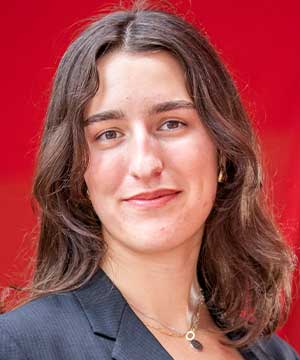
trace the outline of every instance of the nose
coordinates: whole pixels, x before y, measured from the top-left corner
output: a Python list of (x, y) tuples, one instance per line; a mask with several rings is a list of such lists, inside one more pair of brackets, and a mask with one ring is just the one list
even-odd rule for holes
[(147, 181), (151, 180), (151, 179), (160, 175), (164, 167), (162, 159), (161, 147), (157, 139), (147, 133), (143, 134), (139, 133), (132, 142), (130, 152), (129, 170), (129, 174), (133, 177), (140, 180)]

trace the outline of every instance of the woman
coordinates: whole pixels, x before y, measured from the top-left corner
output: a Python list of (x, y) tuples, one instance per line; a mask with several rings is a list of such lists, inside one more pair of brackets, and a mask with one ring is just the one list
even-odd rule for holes
[(115, 11), (94, 22), (69, 46), (58, 68), (44, 128), (33, 191), (40, 210), (40, 231), (35, 270), (29, 296), (22, 305), (0, 317), (0, 359), (298, 359), (294, 350), (273, 334), (288, 314), (293, 257), (265, 209), (262, 194), (262, 177), (255, 138), (233, 82), (213, 49), (203, 35), (181, 18), (166, 12), (137, 7), (130, 10)]

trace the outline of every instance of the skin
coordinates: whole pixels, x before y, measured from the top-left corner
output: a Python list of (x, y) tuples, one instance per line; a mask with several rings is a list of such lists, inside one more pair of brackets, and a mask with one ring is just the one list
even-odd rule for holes
[[(129, 53), (117, 51), (104, 55), (97, 63), (100, 81), (99, 90), (87, 106), (85, 115), (86, 121), (85, 134), (89, 149), (90, 160), (85, 176), (91, 202), (102, 223), (103, 236), (108, 246), (108, 253), (100, 265), (120, 290), (129, 303), (141, 311), (184, 333), (190, 325), (190, 316), (195, 308), (195, 296), (199, 291), (196, 273), (196, 268), (205, 222), (212, 208), (216, 194), (218, 169), (216, 147), (203, 125), (195, 108), (180, 108), (149, 115), (149, 111), (156, 104), (167, 101), (183, 100), (193, 102), (186, 89), (184, 72), (176, 59), (166, 52)], [(137, 193), (159, 188), (170, 188), (182, 191), (173, 200), (158, 208), (150, 209), (141, 209), (122, 200)], [(122, 111), (122, 118), (92, 122), (92, 116), (108, 110)], [(213, 323), (204, 304), (201, 309), (201, 327), (206, 328), (213, 327)], [(144, 320), (143, 316), (137, 312), (138, 316)]]

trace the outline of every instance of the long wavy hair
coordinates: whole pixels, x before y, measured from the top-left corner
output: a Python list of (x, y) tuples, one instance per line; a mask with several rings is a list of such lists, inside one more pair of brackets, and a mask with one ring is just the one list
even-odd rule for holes
[(34, 269), (32, 278), (25, 289), (28, 295), (19, 305), (52, 293), (60, 293), (81, 287), (93, 276), (105, 254), (107, 248), (101, 233), (101, 223), (88, 198), (84, 175), (89, 159), (88, 149), (84, 134), (83, 113), (88, 102), (95, 94), (101, 81), (97, 69), (97, 60), (109, 51), (120, 50), (134, 53), (160, 50), (170, 52), (184, 68), (187, 88), (202, 121), (218, 149), (220, 167), (224, 175), (224, 181), (219, 183), (214, 206), (207, 220), (198, 262), (198, 279), (204, 291), (207, 305), (216, 322), (225, 333), (239, 332), (240, 336), (228, 343), (237, 347), (248, 345), (260, 336), (271, 334), (286, 320), (291, 298), (291, 279), (294, 261), (293, 253), (283, 239), (267, 209), (257, 142), (247, 114), (243, 107), (235, 85), (219, 56), (202, 32), (183, 18), (172, 12), (156, 8), (135, 5), (129, 9), (114, 10), (103, 14), (89, 25), (71, 44), (63, 56), (56, 73), (42, 136), (33, 187), (33, 193), (39, 213), (39, 238), (34, 259)]

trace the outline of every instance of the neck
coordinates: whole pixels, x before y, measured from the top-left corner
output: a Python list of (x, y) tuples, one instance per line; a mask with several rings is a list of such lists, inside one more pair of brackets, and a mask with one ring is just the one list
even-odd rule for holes
[[(147, 254), (145, 253), (138, 253), (130, 249), (123, 246), (119, 242), (108, 239), (109, 246), (106, 256), (101, 265), (102, 268), (121, 292), (131, 307), (142, 320), (146, 320), (143, 314), (147, 315), (152, 318), (179, 331), (184, 332), (189, 328), (193, 314), (198, 310), (199, 296), (200, 291), (197, 276), (197, 263), (201, 242), (199, 239), (193, 238), (177, 248), (164, 252)], [(201, 317), (207, 319), (208, 313), (204, 308)]]

